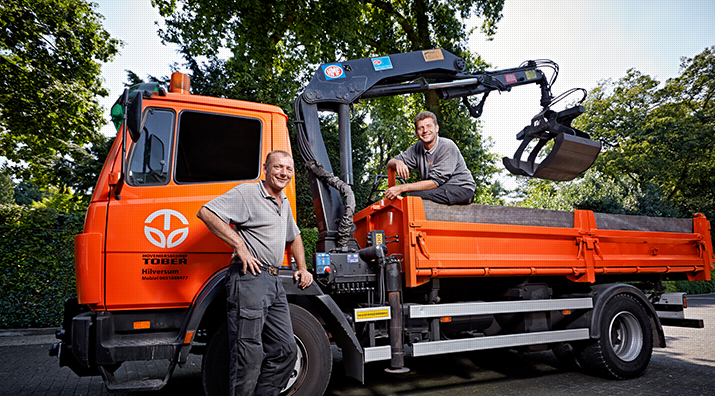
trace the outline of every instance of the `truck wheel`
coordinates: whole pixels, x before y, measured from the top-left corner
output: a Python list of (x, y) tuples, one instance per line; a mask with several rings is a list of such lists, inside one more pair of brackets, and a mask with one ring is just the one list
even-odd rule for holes
[(595, 342), (585, 347), (580, 353), (579, 361), (588, 369), (598, 374), (617, 379), (626, 379), (638, 377), (644, 372), (648, 365), (651, 357), (653, 345), (653, 337), (650, 319), (643, 306), (632, 297), (626, 294), (619, 294), (608, 302), (600, 319), (600, 338)]
[(297, 358), (295, 367), (288, 384), (281, 394), (287, 396), (305, 396), (322, 395), (327, 387), (332, 372), (332, 353), (329, 340), (325, 331), (321, 325), (311, 313), (299, 306), (290, 304), (291, 320), (297, 346)]
[[(281, 395), (286, 396), (297, 396), (322, 395), (327, 387), (332, 369), (332, 354), (329, 341), (325, 331), (317, 320), (306, 310), (299, 306), (290, 304), (291, 320), (297, 346), (297, 358), (296, 363), (286, 388), (282, 390)], [(202, 380), (206, 396), (219, 396), (228, 395), (228, 372), (229, 360), (227, 324), (223, 323), (208, 343), (202, 361)]]

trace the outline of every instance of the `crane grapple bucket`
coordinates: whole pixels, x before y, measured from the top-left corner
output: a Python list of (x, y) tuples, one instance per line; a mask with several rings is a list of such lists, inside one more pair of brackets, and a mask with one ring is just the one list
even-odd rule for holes
[[(526, 127), (517, 135), (517, 139), (522, 141), (513, 158), (503, 157), (503, 164), (512, 174), (557, 181), (567, 181), (572, 180), (589, 168), (594, 162), (600, 152), (602, 146), (600, 142), (591, 140), (588, 134), (570, 126), (572, 120), (584, 112), (582, 105), (558, 112), (547, 110), (534, 117), (530, 125)], [(554, 143), (550, 152), (540, 163), (536, 162), (537, 157), (546, 144), (551, 139)], [(525, 161), (520, 160), (529, 143), (535, 139), (539, 140)]]

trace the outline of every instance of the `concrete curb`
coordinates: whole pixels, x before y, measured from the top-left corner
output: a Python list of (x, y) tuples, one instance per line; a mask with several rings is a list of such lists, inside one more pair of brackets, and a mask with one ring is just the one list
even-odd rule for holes
[(25, 336), (48, 335), (55, 335), (57, 330), (60, 330), (60, 328), (31, 328), (27, 329), (0, 329), (0, 337), (10, 337)]

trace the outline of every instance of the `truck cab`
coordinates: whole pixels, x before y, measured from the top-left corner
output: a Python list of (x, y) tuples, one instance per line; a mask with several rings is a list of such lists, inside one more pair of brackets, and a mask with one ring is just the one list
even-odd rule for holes
[[(66, 310), (65, 347), (74, 349), (73, 353), (60, 354), (61, 362), (80, 371), (99, 367), (99, 374), (111, 374), (111, 367), (123, 361), (157, 358), (175, 359), (182, 347), (191, 344), (196, 332), (185, 329), (197, 299), (203, 291), (221, 289), (210, 283), (229, 263), (232, 250), (209, 231), (195, 215), (203, 204), (241, 183), (255, 183), (264, 178), (261, 165), (271, 150), (291, 150), (285, 113), (276, 106), (189, 94), (188, 76), (174, 73), (170, 90), (166, 92), (154, 84), (142, 84), (133, 92), (134, 116), (141, 119), (139, 132), (123, 127), (118, 129), (118, 134), (95, 188), (86, 217), (84, 231), (75, 238), (77, 298)], [(295, 184), (293, 180), (284, 191), (296, 214)], [(285, 264), (289, 265), (289, 258), (286, 252)]]

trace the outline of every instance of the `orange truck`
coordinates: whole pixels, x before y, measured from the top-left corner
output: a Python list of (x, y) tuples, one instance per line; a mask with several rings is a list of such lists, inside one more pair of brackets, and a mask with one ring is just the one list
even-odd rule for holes
[[(331, 343), (341, 348), (346, 375), (364, 381), (365, 364), (383, 364), (389, 372), (407, 372), (403, 358), (496, 348), (515, 348), (526, 351), (552, 349), (559, 359), (590, 372), (626, 379), (640, 375), (648, 366), (653, 346), (665, 347), (662, 325), (703, 327), (702, 320), (685, 318), (683, 293), (663, 293), (662, 280), (710, 280), (714, 254), (709, 222), (700, 214), (686, 220), (602, 214), (584, 210), (570, 212), (479, 205), (445, 206), (409, 196), (393, 200), (382, 199), (355, 213), (350, 136), (350, 105), (359, 99), (434, 90), (440, 99), (461, 98), (473, 117), (480, 116), (487, 93), (534, 83), (541, 88), (543, 109), (517, 137), (524, 141), (514, 157), (503, 159), (507, 170), (524, 176), (569, 181), (592, 165), (602, 146), (569, 124), (584, 110), (579, 106), (558, 112), (552, 110), (551, 83), (539, 67), (551, 65), (530, 61), (515, 69), (467, 73), (464, 61), (446, 51), (436, 49), (321, 65), (294, 105), (298, 150), (307, 164), (319, 236), (312, 264), (315, 282), (304, 291), (295, 285), (288, 252), (280, 274), (288, 294), (299, 357), (284, 395), (316, 395), (325, 392), (332, 370)], [(190, 95), (188, 77), (175, 72), (168, 92), (156, 84), (137, 85), (120, 96), (112, 112), (122, 124), (95, 188), (83, 232), (75, 240), (77, 298), (66, 301), (63, 327), (52, 353), (79, 375), (101, 375), (110, 390), (152, 390), (166, 385), (176, 365), (185, 363), (189, 354), (203, 354), (202, 379), (207, 396), (227, 393), (228, 363), (224, 281), (231, 252), (195, 215), (203, 204), (240, 183), (258, 183), (266, 153), (278, 149), (292, 152), (286, 114), (278, 107), (235, 100)], [(340, 138), (340, 176), (334, 175), (320, 131), (320, 112), (337, 112)], [(114, 372), (124, 361), (161, 360), (168, 362), (165, 377), (131, 380), (115, 377)], [(292, 182), (285, 191), (296, 214), (295, 186)], [(539, 149), (553, 139), (553, 147), (547, 156), (538, 156)], [(526, 160), (520, 158), (531, 141), (538, 143)], [(482, 94), (477, 105), (466, 98)]]

